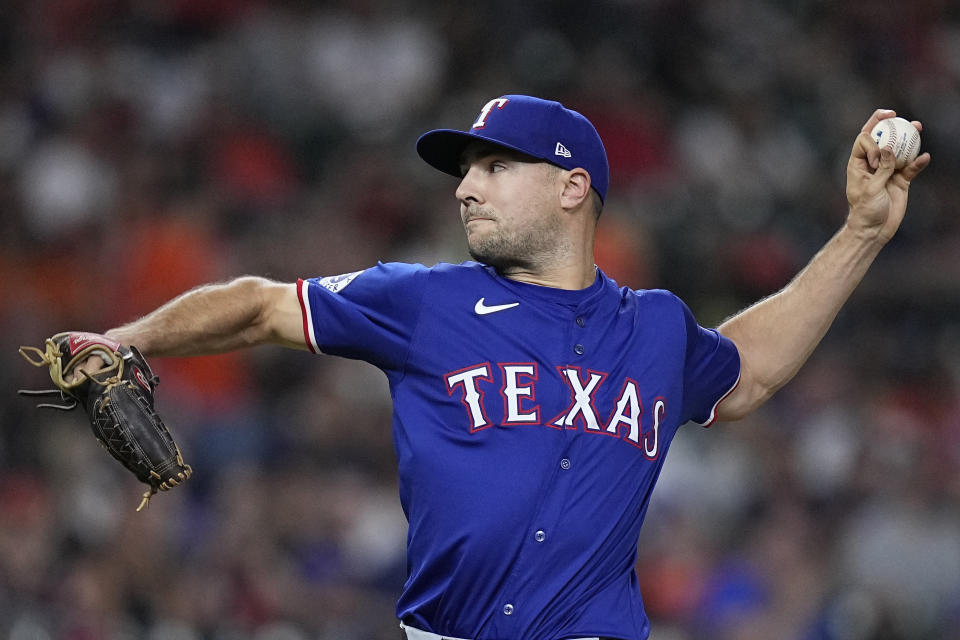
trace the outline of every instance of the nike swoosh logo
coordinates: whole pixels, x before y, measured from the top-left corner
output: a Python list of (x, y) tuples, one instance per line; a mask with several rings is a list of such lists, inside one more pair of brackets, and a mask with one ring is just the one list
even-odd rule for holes
[(521, 303), (517, 302), (497, 305), (485, 305), (485, 298), (480, 298), (476, 303), (474, 310), (477, 315), (485, 315), (505, 310), (518, 306)]

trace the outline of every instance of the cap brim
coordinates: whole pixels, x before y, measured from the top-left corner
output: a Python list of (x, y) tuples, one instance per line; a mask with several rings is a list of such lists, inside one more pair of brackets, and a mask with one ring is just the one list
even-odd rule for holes
[(490, 137), (457, 130), (445, 129), (438, 129), (422, 134), (416, 144), (417, 151), (421, 158), (433, 167), (443, 172), (458, 178), (462, 177), (461, 165), (462, 155), (468, 144), (474, 141), (480, 141), (506, 148), (531, 157), (528, 151), (519, 148)]

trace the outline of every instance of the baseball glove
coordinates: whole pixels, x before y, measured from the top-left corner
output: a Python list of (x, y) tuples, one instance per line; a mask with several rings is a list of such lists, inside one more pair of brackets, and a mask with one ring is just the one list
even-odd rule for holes
[[(108, 452), (141, 481), (149, 485), (136, 511), (141, 510), (158, 491), (171, 489), (191, 476), (192, 468), (184, 462), (178, 447), (154, 407), (154, 393), (159, 380), (152, 372), (145, 359), (135, 346), (127, 347), (103, 335), (78, 332), (63, 332), (46, 339), (44, 350), (28, 346), (19, 349), (22, 356), (35, 367), (47, 367), (57, 389), (43, 390), (20, 390), (20, 394), (30, 396), (59, 396), (61, 403), (39, 403), (38, 407), (70, 411), (79, 405), (85, 410), (96, 439)], [(103, 368), (91, 374), (77, 368), (93, 355), (99, 356), (105, 364)]]

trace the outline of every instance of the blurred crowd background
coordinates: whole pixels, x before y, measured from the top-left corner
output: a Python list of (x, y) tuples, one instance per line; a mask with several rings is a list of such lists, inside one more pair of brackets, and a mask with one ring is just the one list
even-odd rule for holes
[(671, 288), (709, 326), (783, 285), (839, 227), (846, 213), (844, 168), (853, 138), (876, 107), (924, 121), (923, 145), (934, 161), (912, 188), (908, 216), (805, 369), (765, 407), (743, 422), (682, 429), (672, 447), (639, 544), (637, 568), (657, 640), (934, 640), (960, 638), (960, 330), (960, 5), (946, 0), (879, 3), (818, 0), (493, 0), (476, 4), (414, 0), (8, 0), (0, 4), (0, 323), (5, 366), (0, 371), (0, 636), (10, 640), (398, 640), (393, 604), (404, 579), (406, 525), (399, 507), (386, 380), (362, 363), (266, 348), (194, 360), (156, 360), (160, 406), (196, 475), (135, 514), (142, 488), (95, 444), (81, 415), (38, 411), (14, 390), (48, 385), (45, 373), (22, 362), (15, 349), (65, 329), (103, 330), (137, 317), (191, 286), (250, 273), (283, 280), (356, 271), (380, 259), (431, 263), (467, 259), (454, 196), (456, 181), (427, 167), (413, 151), (417, 135), (433, 127), (467, 128), (486, 100), (509, 92), (559, 99), (590, 117), (607, 143), (613, 180), (598, 239), (598, 264), (625, 286)]

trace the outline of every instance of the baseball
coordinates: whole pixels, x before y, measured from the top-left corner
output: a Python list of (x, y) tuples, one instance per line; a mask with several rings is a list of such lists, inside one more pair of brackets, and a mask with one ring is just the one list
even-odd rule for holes
[(900, 117), (895, 117), (882, 120), (874, 127), (871, 133), (873, 138), (881, 148), (885, 147), (892, 150), (896, 158), (896, 169), (901, 169), (917, 157), (920, 149), (920, 132), (907, 120)]

